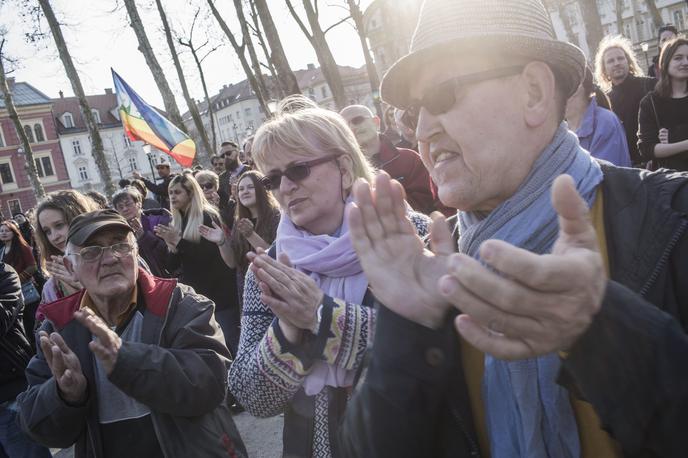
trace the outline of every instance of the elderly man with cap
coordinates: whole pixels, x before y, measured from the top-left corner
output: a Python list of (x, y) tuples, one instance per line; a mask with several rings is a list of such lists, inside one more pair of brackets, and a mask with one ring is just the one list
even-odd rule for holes
[(435, 218), (431, 235), (433, 252), (427, 251), (404, 217), (401, 185), (383, 175), (376, 178), (375, 190), (359, 182), (354, 191), (357, 204), (349, 216), (352, 239), (370, 286), (381, 304), (369, 368), (348, 408), (340, 438), (346, 456), (393, 457), (551, 457), (688, 456), (688, 335), (688, 174), (652, 173), (595, 162), (563, 123), (564, 103), (581, 82), (586, 60), (578, 47), (555, 40), (548, 12), (539, 0), (425, 0), (409, 54), (393, 65), (382, 81), (381, 94), (386, 101), (406, 111), (406, 121), (415, 126), (422, 158), (437, 184), (442, 202), (458, 209), (458, 255), (443, 217)]
[(80, 215), (72, 221), (67, 238), (65, 266), (81, 280), (83, 290), (46, 306), (44, 311), (47, 318), (39, 332), (38, 352), (26, 370), (29, 388), (18, 397), (20, 425), (34, 440), (51, 447), (68, 447), (75, 443), (75, 457), (134, 457), (246, 456), (245, 450), (225, 402), (229, 356), (221, 330), (213, 318), (214, 306), (212, 302), (173, 280), (156, 278), (136, 266), (137, 243), (126, 220), (112, 210), (101, 210)]
[(156, 165), (155, 167), (159, 176), (163, 181), (159, 184), (144, 177), (140, 173), (136, 172), (133, 173), (134, 178), (142, 180), (148, 190), (155, 194), (160, 204), (160, 207), (169, 210), (170, 208), (168, 192), (169, 183), (173, 179), (175, 175), (171, 173), (171, 168), (170, 170), (171, 163), (166, 159)]

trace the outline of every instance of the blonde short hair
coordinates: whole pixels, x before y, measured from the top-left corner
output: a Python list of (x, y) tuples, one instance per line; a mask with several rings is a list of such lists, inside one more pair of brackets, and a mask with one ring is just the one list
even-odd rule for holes
[[(305, 160), (312, 159), (324, 153), (346, 155), (351, 159), (353, 179), (362, 178), (371, 182), (374, 175), (373, 169), (362, 152), (353, 133), (340, 115), (331, 111), (306, 105), (304, 109), (285, 111), (279, 106), (275, 117), (263, 124), (256, 133), (252, 147), (252, 156), (257, 167), (262, 173), (266, 173), (264, 165), (268, 156), (282, 150), (288, 150), (297, 156), (301, 156)], [(294, 106), (292, 97), (289, 107)]]
[(636, 76), (644, 76), (644, 73), (637, 60), (634, 52), (632, 42), (627, 38), (621, 35), (611, 35), (603, 38), (599, 45), (595, 58), (595, 78), (598, 85), (606, 92), (610, 90), (612, 86), (611, 78), (606, 74), (604, 66), (604, 55), (609, 49), (616, 48), (621, 49), (625, 55), (629, 65), (629, 74)]

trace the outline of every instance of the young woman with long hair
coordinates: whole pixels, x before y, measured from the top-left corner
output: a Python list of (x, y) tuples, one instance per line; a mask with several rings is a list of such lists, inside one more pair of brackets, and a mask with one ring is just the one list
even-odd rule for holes
[[(362, 363), (376, 320), (373, 295), (350, 238), (347, 214), (353, 206), (351, 193), (355, 179), (372, 180), (373, 172), (351, 131), (342, 117), (328, 110), (308, 107), (301, 109), (284, 110), (280, 106), (276, 115), (259, 128), (253, 143), (253, 155), (256, 166), (263, 173), (282, 212), (274, 247), (251, 254), (252, 263), (246, 276), (239, 351), (230, 369), (230, 390), (244, 408), (252, 414), (261, 417), (284, 414), (283, 455), (298, 457), (342, 456), (337, 451), (335, 436), (352, 388), (356, 371)], [(417, 231), (424, 235), (427, 228), (428, 217), (409, 213)]]
[[(13, 267), (17, 273), (21, 282), (24, 299), (25, 310), (23, 316), (25, 328), (28, 336), (31, 336), (34, 328), (34, 319), (36, 307), (40, 301), (40, 297), (33, 278), (37, 270), (37, 265), (31, 248), (22, 235), (18, 225), (14, 220), (5, 220), (0, 225), (0, 241), (3, 245), (0, 249), (0, 260)], [(30, 338), (30, 343), (34, 340)]]
[(652, 165), (682, 171), (688, 171), (688, 40), (684, 37), (678, 37), (664, 45), (659, 61), (660, 78), (654, 91), (649, 94), (640, 102), (638, 144), (641, 153), (645, 159), (654, 161)]
[(74, 218), (81, 214), (99, 209), (98, 205), (90, 198), (74, 190), (50, 192), (38, 205), (35, 214), (36, 219), (35, 236), (41, 256), (41, 263), (45, 270), (49, 273), (50, 277), (43, 287), (41, 303), (49, 303), (61, 298), (72, 294), (81, 289), (80, 283), (64, 266), (62, 259), (64, 252), (69, 225)]
[(215, 317), (222, 329), (229, 349), (236, 355), (239, 337), (240, 313), (234, 285), (234, 272), (224, 263), (217, 245), (201, 237), (200, 227), (204, 225), (210, 227), (220, 224), (220, 216), (217, 209), (207, 201), (201, 188), (191, 173), (185, 173), (175, 176), (170, 182), (168, 192), (172, 217), (171, 225), (157, 225), (154, 230), (165, 241), (170, 252), (168, 267), (171, 271), (180, 267), (179, 281), (194, 288), (197, 293), (205, 295), (215, 303)]
[(279, 205), (273, 196), (266, 188), (263, 182), (264, 176), (256, 171), (246, 171), (240, 177), (237, 184), (237, 204), (234, 218), (236, 222), (228, 241), (225, 231), (217, 225), (213, 227), (201, 226), (200, 231), (203, 237), (219, 245), (223, 259), (230, 268), (236, 269), (237, 279), (238, 301), (242, 302), (244, 278), (249, 264), (246, 255), (251, 251), (261, 248), (267, 250), (274, 240), (280, 217)]

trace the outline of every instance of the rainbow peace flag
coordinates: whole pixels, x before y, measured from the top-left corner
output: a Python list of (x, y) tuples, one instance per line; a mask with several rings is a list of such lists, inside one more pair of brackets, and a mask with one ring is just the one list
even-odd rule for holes
[(168, 154), (183, 167), (191, 167), (196, 151), (196, 147), (194, 141), (140, 97), (115, 71), (111, 69), (119, 106), (120, 118), (126, 133), (132, 141), (140, 140)]

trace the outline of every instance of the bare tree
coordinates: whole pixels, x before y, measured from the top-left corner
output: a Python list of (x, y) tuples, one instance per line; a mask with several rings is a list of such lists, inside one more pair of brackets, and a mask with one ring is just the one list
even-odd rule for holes
[(300, 28), (315, 50), (322, 72), (333, 95), (334, 101), (338, 109), (341, 109), (348, 105), (345, 91), (342, 79), (337, 65), (326, 39), (325, 34), (335, 26), (345, 21), (348, 17), (331, 26), (325, 30), (322, 29), (319, 22), (319, 14), (317, 0), (314, 5), (310, 0), (302, 0), (306, 15), (310, 28), (310, 33), (298, 14), (295, 10), (290, 0), (285, 0), (288, 9)]
[(624, 0), (615, 0), (615, 11), (616, 17), (617, 31), (620, 36), (624, 34), (623, 20)]
[(61, 60), (71, 84), (73, 90), (79, 102), (82, 114), (89, 131), (92, 153), (104, 185), (104, 189), (107, 196), (111, 197), (115, 190), (107, 160), (104, 151), (102, 139), (92, 112), (87, 100), (78, 74), (75, 68), (58, 21), (50, 4), (49, 0), (38, 0), (41, 9), (47, 20)]
[(594, 55), (597, 48), (604, 35), (604, 32), (599, 12), (597, 8), (597, 0), (580, 0), (579, 5), (581, 12), (583, 23), (585, 24), (586, 36), (586, 40), (590, 55)]
[(219, 45), (211, 49), (201, 58), (199, 58), (198, 53), (201, 49), (209, 44), (208, 40), (202, 45), (194, 48), (193, 39), (194, 30), (200, 11), (200, 7), (194, 15), (187, 42), (178, 37), (179, 44), (185, 47), (189, 48), (199, 73), (209, 116), (212, 138), (212, 149), (209, 153), (214, 156), (216, 154), (217, 140), (214, 113), (212, 104), (208, 92), (204, 72), (202, 66), (202, 62), (209, 54), (218, 49)]
[(261, 87), (246, 58), (244, 53), (245, 43), (239, 44), (233, 34), (215, 6), (213, 0), (207, 0), (209, 6), (213, 15), (232, 45), (246, 75), (250, 85), (256, 96), (262, 109), (267, 116), (270, 116), (270, 111), (264, 94)]
[(273, 63), (263, 35), (261, 29), (258, 14), (256, 10), (254, 0), (248, 0), (248, 4), (250, 9), (251, 22), (249, 26), (260, 47), (265, 57), (266, 63), (260, 65), (267, 69), (270, 73), (272, 80), (275, 84), (271, 86), (272, 90), (277, 92), (277, 98), (283, 98), (284, 94), (280, 85), (276, 84), (278, 80), (276, 71)]
[(172, 91), (169, 85), (164, 72), (158, 62), (147, 36), (144, 26), (137, 9), (135, 0), (123, 0), (127, 10), (130, 20), (130, 24), (136, 35), (139, 44), (138, 49), (144, 56), (147, 64), (152, 74), (158, 88), (162, 96), (165, 109), (168, 118), (183, 132), (187, 131)]
[(3, 48), (6, 40), (3, 37), (0, 43), (0, 89), (3, 94), (5, 106), (18, 134), (25, 153), (25, 169), (38, 199), (45, 196), (45, 191), (39, 179), (30, 142), (24, 130), (12, 97), (12, 92), (7, 82), (4, 61), (7, 60), (3, 53)]
[(649, 12), (650, 12), (655, 28), (655, 30), (659, 29), (663, 25), (663, 21), (661, 15), (661, 14), (656, 4), (655, 0), (645, 0), (645, 3)]
[(268, 88), (263, 77), (261, 66), (254, 48), (246, 19), (243, 11), (242, 0), (233, 0), (242, 33), (243, 39), (243, 45), (248, 52), (251, 63), (257, 82), (260, 86), (262, 94), (267, 100), (270, 96)]
[(371, 88), (371, 92), (376, 95), (373, 99), (376, 108), (377, 114), (380, 119), (384, 119), (380, 99), (377, 95), (379, 90), (380, 82), (379, 76), (368, 46), (363, 19), (363, 14), (360, 8), (360, 0), (347, 0), (350, 15), (354, 22), (359, 39), (366, 64), (366, 68)]
[(278, 78), (278, 83), (282, 88), (284, 95), (301, 94), (298, 84), (298, 82), (289, 64), (271, 14), (267, 5), (266, 0), (253, 0), (257, 13), (260, 18), (267, 41), (272, 52), (270, 57), (275, 67)]
[(194, 124), (203, 144), (207, 157), (205, 158), (208, 165), (210, 162), (210, 156), (213, 150), (209, 143), (208, 137), (203, 125), (196, 103), (190, 95), (181, 64), (177, 53), (172, 35), (172, 31), (167, 19), (167, 17), (162, 5), (161, 0), (155, 0), (156, 5), (162, 22), (167, 42), (180, 83), (184, 96), (193, 120)]

